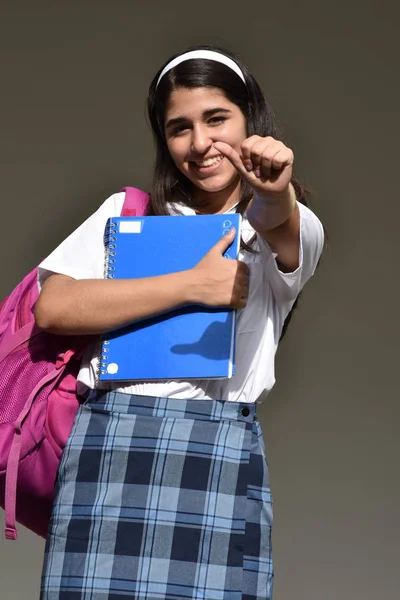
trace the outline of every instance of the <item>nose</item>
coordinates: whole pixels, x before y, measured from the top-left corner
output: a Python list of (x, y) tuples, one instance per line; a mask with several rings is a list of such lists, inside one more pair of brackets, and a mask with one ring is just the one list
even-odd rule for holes
[(212, 145), (213, 141), (210, 137), (206, 127), (199, 125), (194, 127), (192, 133), (192, 137), (191, 148), (194, 153), (202, 155), (206, 153)]

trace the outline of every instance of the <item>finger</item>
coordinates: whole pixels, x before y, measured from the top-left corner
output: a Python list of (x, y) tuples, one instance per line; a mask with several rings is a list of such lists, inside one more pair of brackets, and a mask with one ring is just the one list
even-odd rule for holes
[(241, 276), (242, 276), (244, 281), (248, 282), (250, 275), (250, 269), (247, 263), (245, 263), (242, 261), (238, 261), (238, 271)]
[(248, 290), (249, 286), (249, 279), (246, 275), (241, 281), (241, 285)]
[(275, 154), (272, 160), (271, 164), (273, 169), (281, 170), (282, 169), (293, 164), (294, 160), (294, 156), (292, 151), (287, 148), (282, 148)]
[(238, 309), (242, 309), (246, 307), (247, 303), (247, 298), (242, 297), (238, 302), (236, 308)]
[(258, 172), (258, 176), (263, 179), (269, 179), (271, 172), (272, 167), (273, 157), (268, 156), (268, 153), (264, 154), (261, 158), (260, 166)]
[(241, 176), (250, 183), (253, 183), (258, 180), (255, 176), (253, 171), (248, 172), (245, 167), (242, 159), (234, 148), (233, 148), (228, 144), (224, 142), (214, 142), (214, 147), (229, 160)]
[(270, 177), (272, 169), (278, 169), (278, 170), (282, 168), (282, 159), (288, 155), (289, 149), (286, 148), (282, 142), (278, 142), (274, 139), (272, 143), (268, 144), (264, 149), (261, 156), (260, 162), (260, 166), (256, 175), (264, 179), (268, 179)]
[(233, 227), (213, 246), (214, 247), (210, 250), (216, 252), (219, 254), (223, 255), (233, 242), (235, 238), (236, 233), (236, 229)]
[(242, 273), (236, 277), (236, 283), (238, 292), (237, 292), (240, 297), (245, 297), (246, 299), (249, 293), (249, 278), (246, 274)]
[(246, 169), (241, 158), (235, 149), (228, 144), (224, 142), (214, 142), (214, 147), (229, 160), (239, 173), (239, 174), (247, 179), (249, 174)]
[(264, 140), (260, 136), (254, 135), (244, 141), (241, 146), (241, 151), (243, 163), (247, 171), (253, 171), (254, 165), (252, 161), (252, 149), (259, 141)]
[(270, 148), (262, 158), (261, 165), (260, 174), (261, 180), (267, 180), (275, 176), (293, 163), (293, 154), (287, 147), (282, 149), (277, 149), (273, 154)]
[(272, 145), (268, 138), (262, 138), (259, 142), (255, 143), (251, 150), (251, 159), (253, 166), (253, 170), (256, 177), (260, 177), (262, 164), (263, 159), (268, 159), (273, 151), (273, 144), (276, 141), (272, 140)]
[(234, 299), (232, 299), (230, 306), (234, 309), (236, 310), (245, 308), (247, 304), (247, 299), (241, 298), (236, 300)]

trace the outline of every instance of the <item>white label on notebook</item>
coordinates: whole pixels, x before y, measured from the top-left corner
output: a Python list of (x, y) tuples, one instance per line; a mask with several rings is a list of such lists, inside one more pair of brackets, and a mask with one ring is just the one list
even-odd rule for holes
[(122, 233), (141, 233), (142, 227), (142, 221), (138, 220), (134, 220), (132, 221), (120, 221), (119, 226), (119, 232)]
[(110, 363), (107, 367), (107, 373), (112, 375), (117, 373), (119, 368), (117, 363)]

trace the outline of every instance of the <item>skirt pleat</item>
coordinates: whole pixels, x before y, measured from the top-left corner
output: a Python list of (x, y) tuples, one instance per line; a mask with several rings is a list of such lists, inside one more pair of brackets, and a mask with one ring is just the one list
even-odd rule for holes
[(53, 509), (46, 546), (40, 600), (189, 600), (270, 600), (272, 596), (273, 572), (271, 544), (272, 504), (263, 440), (255, 405), (219, 401), (167, 399), (124, 394), (116, 392), (92, 392), (79, 410), (59, 466)]

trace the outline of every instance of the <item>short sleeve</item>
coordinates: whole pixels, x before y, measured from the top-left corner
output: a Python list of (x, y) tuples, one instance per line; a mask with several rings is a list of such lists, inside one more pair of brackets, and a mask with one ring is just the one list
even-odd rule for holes
[(282, 272), (279, 268), (276, 259), (277, 254), (273, 253), (268, 243), (257, 233), (259, 247), (270, 284), (275, 297), (278, 302), (293, 302), (300, 292), (305, 284), (314, 273), (321, 255), (324, 243), (324, 232), (322, 224), (315, 214), (305, 205), (298, 203), (300, 214), (300, 232), (299, 265), (295, 271), (287, 273)]
[(124, 193), (118, 193), (110, 197), (101, 205), (97, 211), (93, 214), (70, 235), (45, 259), (40, 264), (38, 270), (38, 281), (40, 290), (49, 275), (54, 273), (66, 275), (75, 279), (104, 278), (104, 230), (108, 218), (121, 214), (124, 197)]

